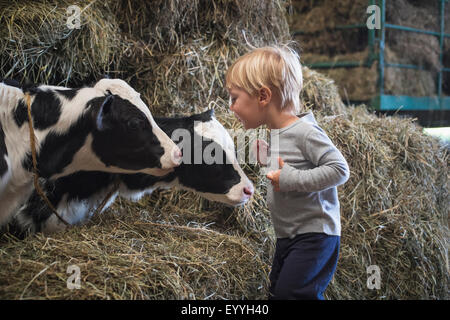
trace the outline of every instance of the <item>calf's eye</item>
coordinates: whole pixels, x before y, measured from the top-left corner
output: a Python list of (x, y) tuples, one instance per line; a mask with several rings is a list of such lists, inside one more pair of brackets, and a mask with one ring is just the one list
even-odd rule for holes
[(142, 121), (138, 119), (132, 119), (128, 121), (127, 125), (130, 130), (136, 130), (140, 129), (142, 125)]

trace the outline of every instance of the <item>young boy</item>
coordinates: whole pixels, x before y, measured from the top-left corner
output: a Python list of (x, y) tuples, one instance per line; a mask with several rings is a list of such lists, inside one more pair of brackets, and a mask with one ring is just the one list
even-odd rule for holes
[(270, 299), (323, 299), (323, 294), (335, 271), (339, 254), (340, 238), (340, 209), (336, 187), (346, 182), (350, 176), (347, 162), (325, 133), (318, 125), (311, 111), (299, 114), (300, 108), (299, 94), (302, 88), (302, 71), (298, 55), (287, 46), (281, 47), (274, 46), (256, 49), (238, 59), (229, 69), (226, 76), (226, 85), (231, 98), (231, 109), (246, 129), (253, 129), (265, 124), (271, 131), (270, 156), (268, 166), (273, 170), (266, 174), (271, 183), (267, 188), (267, 202), (271, 215), (277, 240), (272, 269), (270, 275)]

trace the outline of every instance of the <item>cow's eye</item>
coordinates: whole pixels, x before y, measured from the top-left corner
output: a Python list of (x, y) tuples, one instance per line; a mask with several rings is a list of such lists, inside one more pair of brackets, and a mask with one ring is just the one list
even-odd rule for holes
[(128, 121), (127, 125), (130, 130), (136, 130), (140, 129), (142, 125), (142, 121), (138, 119), (132, 119)]

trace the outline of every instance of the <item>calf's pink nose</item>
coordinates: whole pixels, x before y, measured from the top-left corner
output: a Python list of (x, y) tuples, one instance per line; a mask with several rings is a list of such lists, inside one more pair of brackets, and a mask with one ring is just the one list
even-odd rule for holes
[(252, 188), (246, 187), (244, 187), (243, 191), (245, 195), (250, 196), (248, 197), (252, 196), (253, 192), (254, 192)]
[(173, 162), (177, 165), (181, 164), (182, 158), (182, 151), (180, 149), (176, 148), (176, 149), (172, 151), (172, 158)]

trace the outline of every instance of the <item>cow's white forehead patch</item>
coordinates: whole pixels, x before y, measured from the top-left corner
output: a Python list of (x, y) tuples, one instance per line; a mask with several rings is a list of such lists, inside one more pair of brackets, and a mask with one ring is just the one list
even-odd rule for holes
[(96, 83), (95, 88), (105, 91), (109, 90), (111, 93), (116, 94), (124, 98), (131, 100), (133, 100), (140, 97), (140, 94), (137, 92), (130, 86), (124, 81), (120, 79), (102, 79)]
[(235, 155), (234, 151), (235, 147), (232, 139), (228, 132), (215, 118), (214, 118), (209, 121), (205, 122), (199, 122), (195, 124), (194, 129), (196, 133), (203, 137), (211, 140), (217, 143), (225, 152), (227, 156), (230, 160), (235, 160)]
[(95, 88), (104, 91), (104, 92), (109, 91), (113, 94), (120, 96), (121, 98), (129, 100), (132, 104), (136, 106), (140, 111), (144, 113), (147, 118), (148, 118), (152, 125), (154, 125), (154, 121), (148, 108), (142, 100), (139, 93), (132, 88), (129, 84), (124, 81), (120, 79), (102, 79), (96, 83)]

